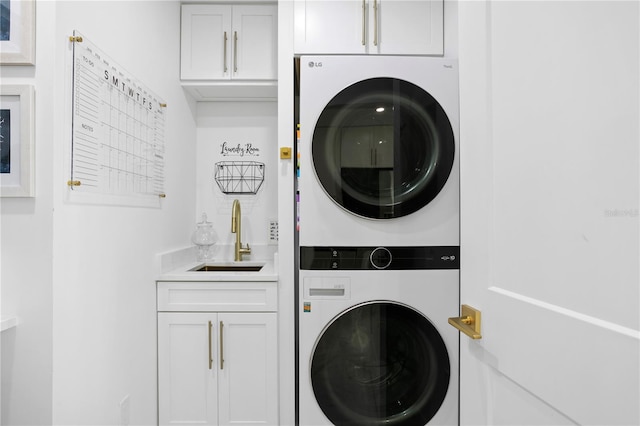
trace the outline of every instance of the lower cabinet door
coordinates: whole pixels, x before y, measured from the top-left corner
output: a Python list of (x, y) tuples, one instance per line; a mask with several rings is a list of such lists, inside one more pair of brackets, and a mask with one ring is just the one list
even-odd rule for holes
[(218, 425), (218, 387), (217, 383), (218, 367), (215, 362), (217, 343), (217, 313), (158, 313), (158, 412), (160, 425)]
[(236, 425), (243, 424), (278, 425), (278, 410), (277, 313), (206, 313), (158, 312), (158, 383), (159, 425)]
[(220, 425), (257, 424), (278, 425), (277, 350), (277, 313), (218, 313), (219, 345), (219, 419)]

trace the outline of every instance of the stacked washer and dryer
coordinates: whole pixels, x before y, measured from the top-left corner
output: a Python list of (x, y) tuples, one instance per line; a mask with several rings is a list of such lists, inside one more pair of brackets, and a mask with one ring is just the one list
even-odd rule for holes
[(299, 143), (299, 191), (298, 361), (298, 392), (297, 417), (300, 425), (458, 425), (459, 334), (446, 320), (459, 314), (459, 196), (458, 73), (456, 61), (438, 58), (361, 56), (304, 56), (300, 58)]

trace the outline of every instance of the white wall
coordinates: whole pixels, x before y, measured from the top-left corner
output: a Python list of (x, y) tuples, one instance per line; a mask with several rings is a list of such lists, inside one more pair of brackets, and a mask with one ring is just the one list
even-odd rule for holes
[[(279, 234), (278, 258), (279, 262), (279, 323), (280, 413), (279, 411), (281, 425), (292, 425), (295, 421), (295, 339), (297, 339), (294, 321), (295, 310), (294, 305), (295, 268), (294, 231), (295, 222), (294, 209), (294, 178), (296, 159), (280, 160), (278, 168), (278, 216), (280, 221)], [(278, 55), (278, 147), (287, 147), (293, 149), (295, 143), (294, 134), (295, 125), (293, 107), (294, 103), (293, 26), (293, 2), (289, 0), (279, 0), (278, 5), (278, 38), (279, 42)]]
[[(35, 200), (4, 201), (2, 210), (3, 310), (14, 311), (23, 320), (16, 329), (13, 365), (3, 364), (3, 378), (11, 379), (10, 394), (3, 396), (3, 423), (14, 424), (120, 425), (120, 401), (129, 396), (130, 424), (152, 424), (156, 422), (155, 303), (154, 254), (187, 245), (193, 222), (195, 201), (195, 182), (195, 103), (190, 101), (179, 86), (179, 1), (108, 1), (38, 2), (37, 34), (38, 38), (37, 63), (32, 81), (36, 84), (36, 125), (37, 179)], [(70, 99), (69, 74), (70, 55), (68, 37), (76, 28), (129, 72), (144, 82), (167, 102), (165, 185), (167, 196), (160, 209), (69, 204), (64, 201), (66, 192)]]
[(1, 68), (2, 84), (30, 84), (35, 86), (35, 155), (36, 167), (35, 198), (16, 199), (0, 198), (1, 215), (0, 220), (0, 260), (1, 264), (0, 281), (1, 314), (9, 316), (17, 316), (19, 320), (18, 326), (2, 333), (2, 396), (1, 425), (42, 425), (51, 424), (52, 414), (52, 293), (53, 207), (52, 180), (54, 164), (51, 159), (55, 149), (51, 130), (55, 124), (52, 112), (54, 93), (52, 67), (54, 60), (55, 3), (41, 2), (36, 9), (36, 62), (44, 66), (5, 66)]
[[(55, 83), (56, 95), (51, 107), (56, 112), (54, 189), (53, 345), (53, 423), (63, 425), (120, 424), (120, 401), (129, 396), (130, 424), (152, 424), (156, 422), (156, 334), (154, 254), (188, 245), (194, 217), (195, 102), (190, 101), (179, 85), (179, 1), (72, 1), (57, 3)], [(68, 204), (63, 201), (67, 176), (63, 167), (68, 145), (65, 139), (68, 123), (69, 88), (68, 84), (69, 44), (66, 38), (76, 28), (122, 67), (142, 81), (167, 102), (165, 141), (165, 190), (167, 197), (158, 209)]]
[[(235, 234), (231, 233), (231, 211), (233, 200), (237, 199), (241, 202), (242, 220), (242, 244), (248, 243), (257, 250), (259, 245), (269, 245), (269, 220), (278, 218), (277, 203), (278, 184), (277, 177), (277, 104), (273, 102), (199, 102), (197, 108), (197, 142), (196, 165), (197, 176), (196, 215), (193, 222), (200, 221), (201, 213), (206, 213), (209, 221), (213, 223), (218, 239), (214, 254), (217, 259), (233, 260), (233, 251), (222, 245), (232, 245), (235, 241)], [(224, 194), (214, 180), (217, 162), (252, 162), (263, 163), (265, 179), (256, 194)], [(231, 174), (238, 176), (237, 170)], [(259, 254), (254, 252), (254, 259)]]

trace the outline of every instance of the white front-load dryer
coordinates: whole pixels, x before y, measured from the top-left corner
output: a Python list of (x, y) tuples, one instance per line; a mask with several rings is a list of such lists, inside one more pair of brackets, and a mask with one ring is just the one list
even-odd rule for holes
[(298, 420), (301, 426), (322, 425), (401, 426), (458, 425), (459, 335), (448, 323), (448, 318), (457, 316), (459, 303), (459, 247), (436, 247), (306, 247), (301, 253), (299, 320)]
[(427, 57), (342, 56), (304, 56), (300, 58), (298, 163), (299, 241), (301, 246), (358, 245), (459, 245), (459, 192), (458, 73), (456, 60)]

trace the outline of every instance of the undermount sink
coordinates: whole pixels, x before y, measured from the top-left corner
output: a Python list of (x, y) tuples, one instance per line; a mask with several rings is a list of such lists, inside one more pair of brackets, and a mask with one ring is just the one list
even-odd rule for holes
[(261, 270), (264, 265), (260, 264), (205, 264), (196, 267), (190, 270), (194, 272), (257, 272)]

